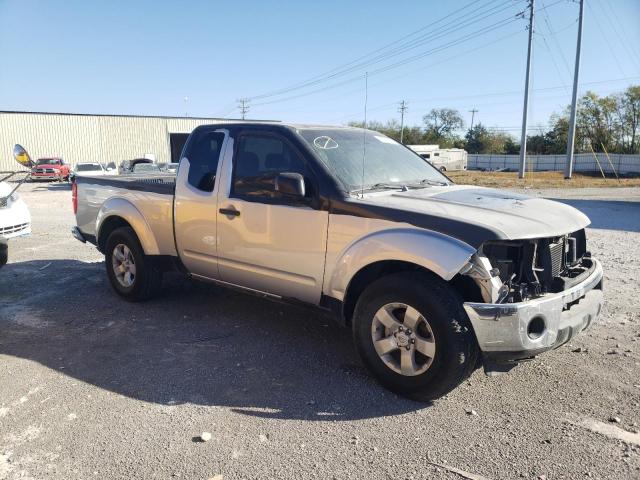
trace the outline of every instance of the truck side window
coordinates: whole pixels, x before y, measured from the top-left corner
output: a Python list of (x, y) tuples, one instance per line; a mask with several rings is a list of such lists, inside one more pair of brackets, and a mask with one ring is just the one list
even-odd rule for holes
[[(278, 195), (274, 190), (274, 180), (279, 173), (288, 172), (299, 173), (308, 179), (310, 175), (305, 163), (298, 153), (285, 141), (277, 137), (255, 134), (244, 134), (240, 138), (234, 160), (234, 168), (232, 186), (232, 195), (254, 198), (273, 198)], [(307, 185), (307, 196), (311, 196), (312, 185)]]
[(189, 161), (188, 183), (202, 191), (210, 192), (214, 189), (215, 178), (221, 150), (225, 136), (223, 132), (205, 131), (200, 132), (191, 145), (185, 155)]

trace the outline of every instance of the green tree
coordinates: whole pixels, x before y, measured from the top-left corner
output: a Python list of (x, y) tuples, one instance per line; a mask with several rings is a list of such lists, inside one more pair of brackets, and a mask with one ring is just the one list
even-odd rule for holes
[(468, 131), (465, 137), (466, 141), (466, 150), (470, 153), (484, 154), (489, 153), (502, 154), (506, 153), (507, 147), (509, 140), (513, 141), (509, 135), (502, 133), (492, 132), (479, 122), (478, 124)]
[(520, 153), (520, 147), (519, 143), (515, 142), (515, 141), (511, 135), (509, 135), (506, 140), (504, 146), (505, 152), (503, 153), (511, 155), (518, 154)]

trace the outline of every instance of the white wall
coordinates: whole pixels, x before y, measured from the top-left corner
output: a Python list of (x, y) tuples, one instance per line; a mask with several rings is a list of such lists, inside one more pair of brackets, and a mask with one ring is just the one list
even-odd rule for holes
[[(640, 173), (640, 155), (609, 154), (609, 161), (604, 153), (594, 154), (576, 154), (574, 158), (574, 172), (600, 172), (598, 161), (604, 173), (612, 173), (614, 168), (617, 173), (625, 174), (630, 173)], [(519, 167), (519, 155), (468, 154), (468, 169), (481, 169), (494, 170), (500, 168), (507, 168), (517, 171)], [(527, 171), (563, 171), (566, 160), (566, 155), (527, 155)]]

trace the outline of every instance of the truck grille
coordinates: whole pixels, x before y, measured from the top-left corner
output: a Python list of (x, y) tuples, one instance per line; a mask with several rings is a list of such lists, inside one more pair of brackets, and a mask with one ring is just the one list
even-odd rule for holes
[(29, 223), (21, 223), (23, 224), (19, 224), (11, 226), (4, 227), (0, 227), (0, 235), (6, 235), (20, 232), (27, 229), (29, 225)]
[(52, 168), (37, 168), (36, 170), (35, 168), (35, 173), (38, 174), (51, 173), (49, 174), (55, 173), (54, 169)]

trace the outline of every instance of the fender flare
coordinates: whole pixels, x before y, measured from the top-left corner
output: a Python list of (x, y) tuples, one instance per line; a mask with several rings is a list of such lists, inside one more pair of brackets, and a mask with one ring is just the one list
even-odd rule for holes
[(158, 245), (153, 232), (141, 212), (129, 201), (122, 198), (110, 198), (103, 203), (97, 215), (96, 222), (96, 239), (100, 239), (101, 229), (105, 222), (110, 218), (117, 217), (121, 218), (130, 224), (137, 236), (146, 255), (159, 255), (160, 253)]
[(350, 244), (340, 253), (328, 284), (327, 295), (343, 301), (351, 281), (358, 272), (370, 264), (382, 261), (402, 261), (420, 266), (433, 272), (446, 281), (451, 280), (467, 263), (476, 249), (464, 242), (437, 232), (414, 228), (395, 228), (372, 233), (358, 239)]

